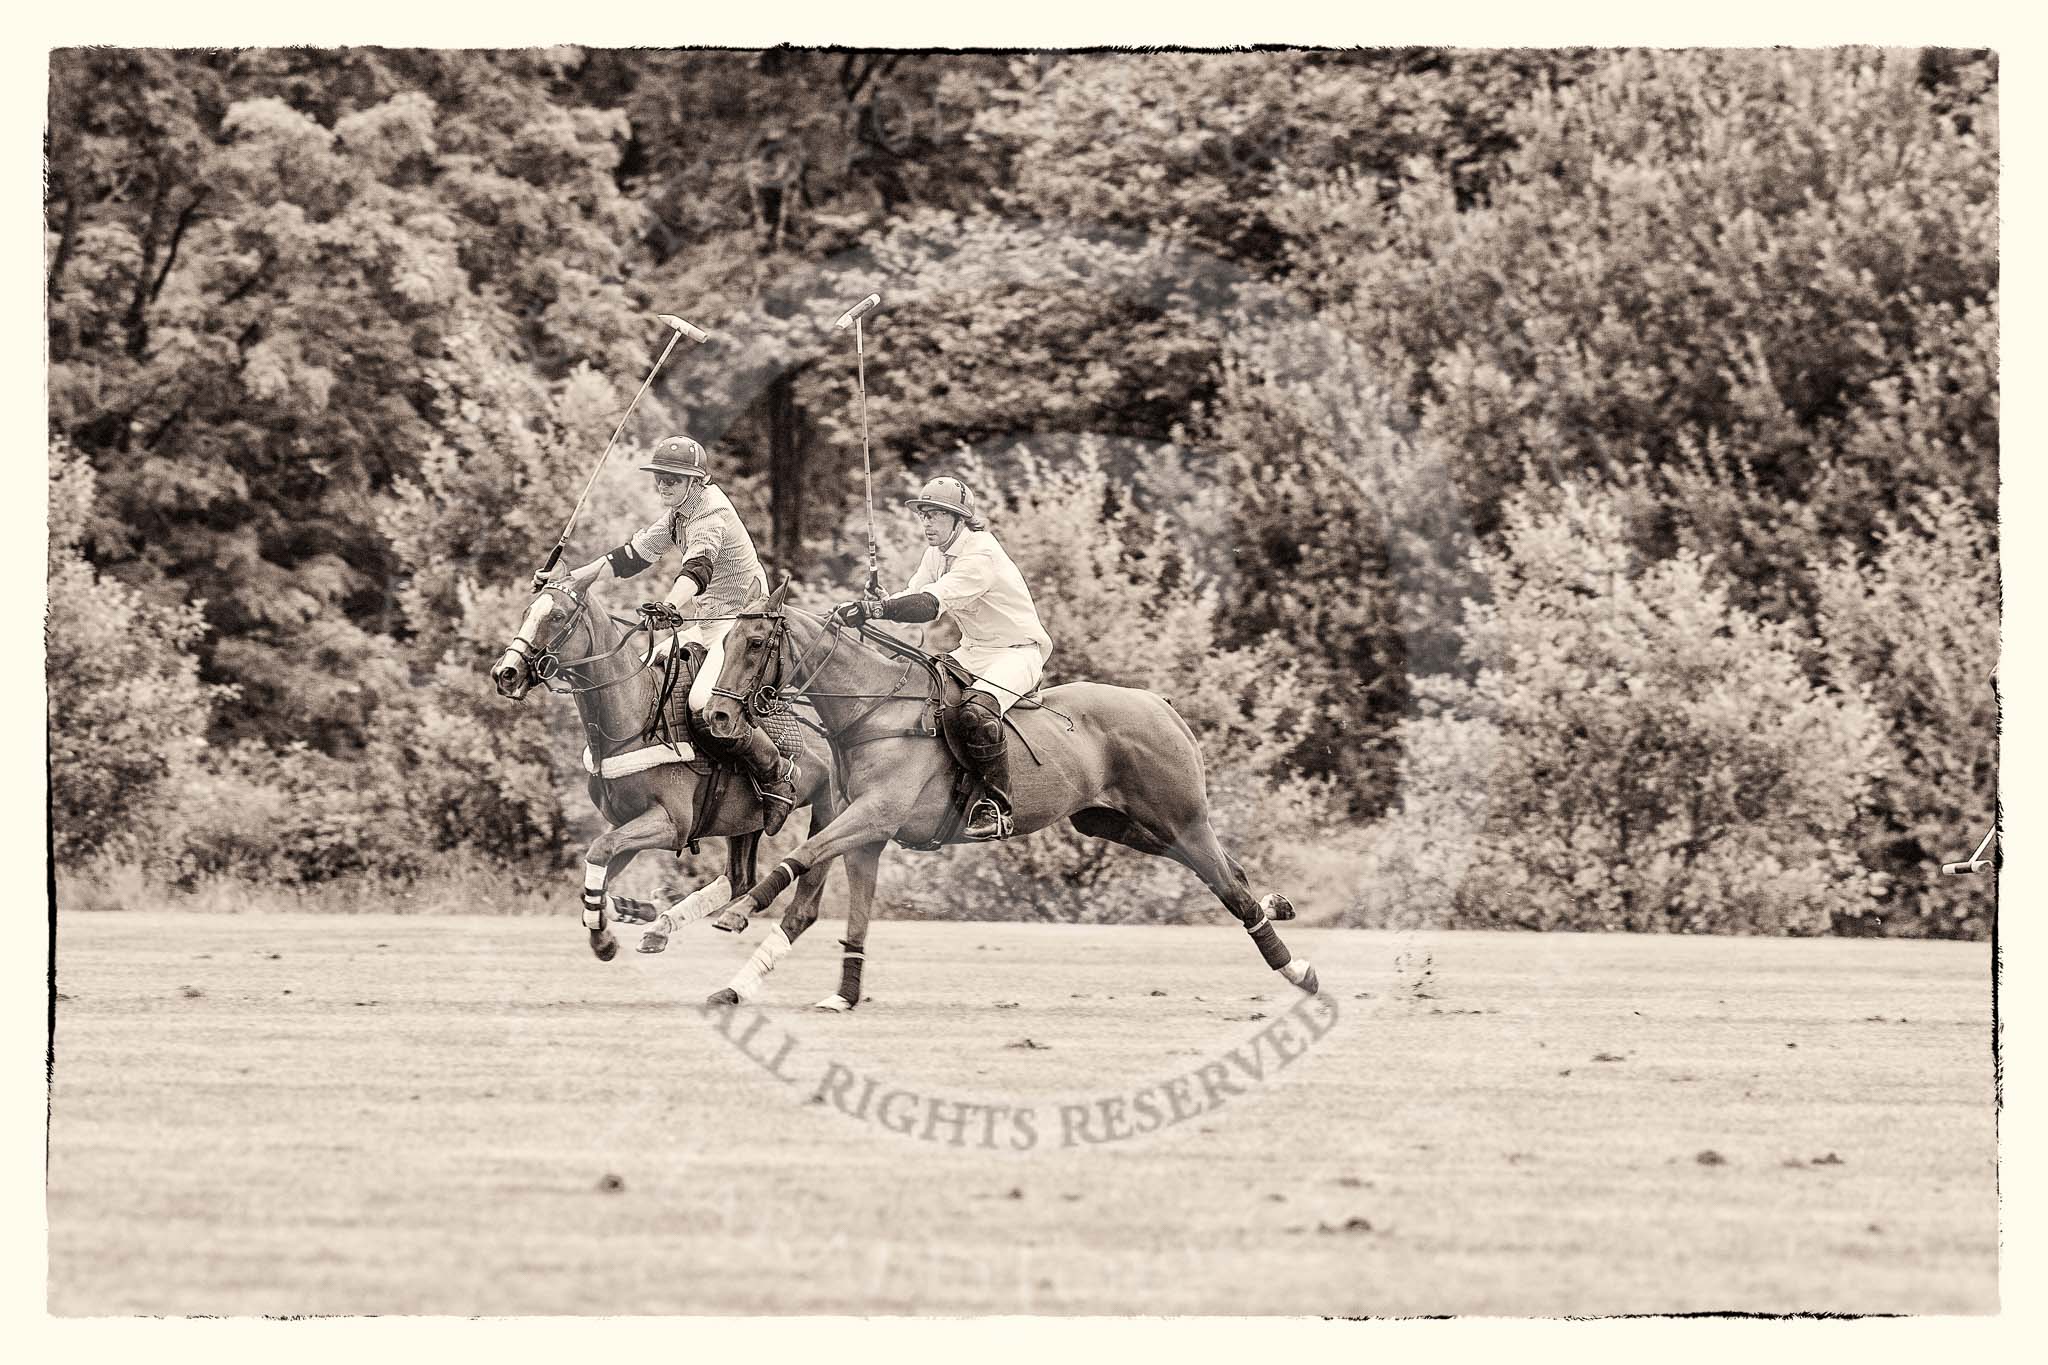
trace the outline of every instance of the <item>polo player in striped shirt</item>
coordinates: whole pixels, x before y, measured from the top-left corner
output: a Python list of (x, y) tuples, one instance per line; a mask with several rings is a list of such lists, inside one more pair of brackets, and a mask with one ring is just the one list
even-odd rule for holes
[[(682, 547), (681, 572), (664, 599), (686, 622), (674, 637), (674, 647), (696, 642), (712, 653), (730, 630), (735, 615), (751, 597), (766, 593), (767, 581), (751, 536), (726, 494), (710, 481), (704, 447), (686, 435), (674, 435), (658, 443), (649, 463), (639, 468), (653, 475), (655, 491), (667, 513), (603, 557), (570, 572), (564, 580), (580, 591), (608, 577), (633, 578), (648, 569), (667, 551)], [(746, 732), (731, 742), (724, 756), (744, 765), (764, 805), (766, 835), (777, 834), (796, 802), (797, 766), (760, 727), (746, 724)], [(691, 708), (700, 709), (694, 694)]]

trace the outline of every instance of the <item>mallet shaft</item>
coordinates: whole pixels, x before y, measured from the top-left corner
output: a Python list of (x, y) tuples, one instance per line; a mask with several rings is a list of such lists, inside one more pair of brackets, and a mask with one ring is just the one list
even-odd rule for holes
[(673, 315), (658, 315), (659, 320), (673, 328), (670, 339), (626, 409), (584, 487), (558, 540), (535, 577), (536, 587), (555, 566), (564, 552), (574, 526), (597, 478), (637, 404), (648, 390), (677, 343), (686, 335), (699, 345), (708, 340), (708, 333)]
[(872, 481), (872, 469), (864, 372), (864, 329), (861, 319), (870, 308), (879, 302), (879, 295), (871, 295), (850, 313), (855, 324), (859, 391), (862, 421), (864, 477), (869, 527), (868, 558), (869, 565), (868, 588), (871, 593), (879, 593), (879, 560)]

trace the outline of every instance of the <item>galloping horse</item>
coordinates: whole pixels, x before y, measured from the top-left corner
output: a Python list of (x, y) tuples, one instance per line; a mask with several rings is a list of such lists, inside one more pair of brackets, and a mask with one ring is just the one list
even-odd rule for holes
[[(610, 961), (617, 953), (606, 892), (610, 876), (643, 850), (678, 849), (692, 833), (702, 779), (687, 763), (673, 761), (650, 767), (635, 761), (659, 695), (659, 670), (651, 665), (656, 641), (651, 629), (638, 626), (628, 635), (585, 594), (557, 584), (541, 590), (523, 616), (517, 633), (490, 673), (498, 693), (519, 702), (537, 684), (574, 695), (587, 738), (590, 799), (612, 827), (593, 841), (586, 855), (583, 907), (592, 950), (601, 961)], [(723, 784), (710, 818), (698, 833), (727, 839), (729, 888), (750, 884), (764, 820), (743, 776)], [(813, 836), (830, 820), (830, 754), (822, 742), (803, 734), (797, 749), (799, 804), (811, 805)], [(670, 924), (697, 917), (718, 905), (700, 892), (667, 915)], [(797, 903), (814, 909), (825, 882), (822, 874), (800, 884)], [(642, 949), (655, 952), (668, 936), (658, 922)], [(628, 648), (644, 632), (644, 648)]]
[[(803, 695), (811, 701), (841, 762), (845, 809), (720, 912), (735, 922), (766, 909), (794, 881), (814, 876), (834, 858), (874, 860), (891, 838), (912, 846), (929, 845), (950, 827), (954, 760), (925, 724), (932, 688), (911, 650), (868, 644), (851, 631), (784, 605), (786, 585), (749, 603), (702, 669), (718, 678), (704, 709), (710, 724), (731, 726), (757, 697)], [(1292, 956), (1270, 921), (1294, 917), (1284, 895), (1253, 896), (1241, 866), (1221, 848), (1209, 816), (1202, 759), (1192, 730), (1165, 699), (1149, 691), (1079, 681), (1045, 690), (1039, 707), (1021, 703), (1006, 716), (1014, 728), (1011, 794), (1017, 836), (1069, 819), (1080, 832), (1174, 860), (1191, 869), (1244, 926), (1269, 967), (1306, 993), (1319, 990), (1313, 966)], [(712, 1004), (744, 1001), (815, 917), (801, 905), (789, 913), (733, 984), (710, 998)], [(865, 938), (867, 906), (859, 900), (849, 912), (847, 950), (854, 955)], [(859, 1003), (842, 989), (838, 1009)]]

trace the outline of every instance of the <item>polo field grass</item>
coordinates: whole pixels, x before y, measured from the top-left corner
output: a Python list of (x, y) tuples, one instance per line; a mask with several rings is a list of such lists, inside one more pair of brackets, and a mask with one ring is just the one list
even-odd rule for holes
[(813, 929), (748, 1007), (708, 1014), (698, 1002), (728, 980), (772, 921), (737, 937), (687, 925), (660, 957), (627, 950), (601, 965), (568, 902), (558, 917), (67, 912), (58, 916), (56, 1033), (48, 1164), (49, 1308), (59, 1315), (138, 1314), (1605, 1314), (1704, 1311), (1979, 1314), (1997, 1311), (1998, 1222), (1989, 945), (1983, 943), (1289, 930), (1290, 947), (1316, 964), (1324, 994), (1303, 998), (1267, 972), (1238, 929), (879, 921), (868, 939), (867, 1001), (851, 1015), (810, 1010), (839, 980), (835, 920)]

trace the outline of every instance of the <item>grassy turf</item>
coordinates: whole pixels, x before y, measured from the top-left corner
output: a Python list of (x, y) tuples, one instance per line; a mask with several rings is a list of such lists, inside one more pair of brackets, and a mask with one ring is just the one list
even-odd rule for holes
[[(836, 923), (820, 924), (725, 1035), (695, 1007), (758, 943), (690, 926), (666, 955), (595, 963), (572, 916), (529, 918), (65, 913), (59, 924), (59, 1004), (49, 1183), (51, 1309), (58, 1313), (1019, 1313), (1593, 1314), (1702, 1310), (1979, 1313), (1996, 1310), (1997, 1220), (1986, 944), (1292, 931), (1288, 941), (1316, 962), (1337, 1022), (1276, 1073), (1271, 1026), (1301, 1003), (1235, 929), (880, 923), (870, 940), (869, 1003), (849, 1017), (802, 1009), (836, 984)], [(1031, 1110), (1037, 1142), (1017, 1152), (1015, 1117), (936, 1125), (930, 1142), (809, 1100), (833, 1065), (903, 1099), (889, 1112), (929, 1120), (931, 1098)], [(1061, 1109), (1125, 1100), (1180, 1076), (1197, 1113), (1144, 1137), (1067, 1145)], [(1199, 1069), (1232, 1050), (1268, 1071), (1262, 1083), (1223, 1063), (1238, 1088), (1204, 1099)]]

